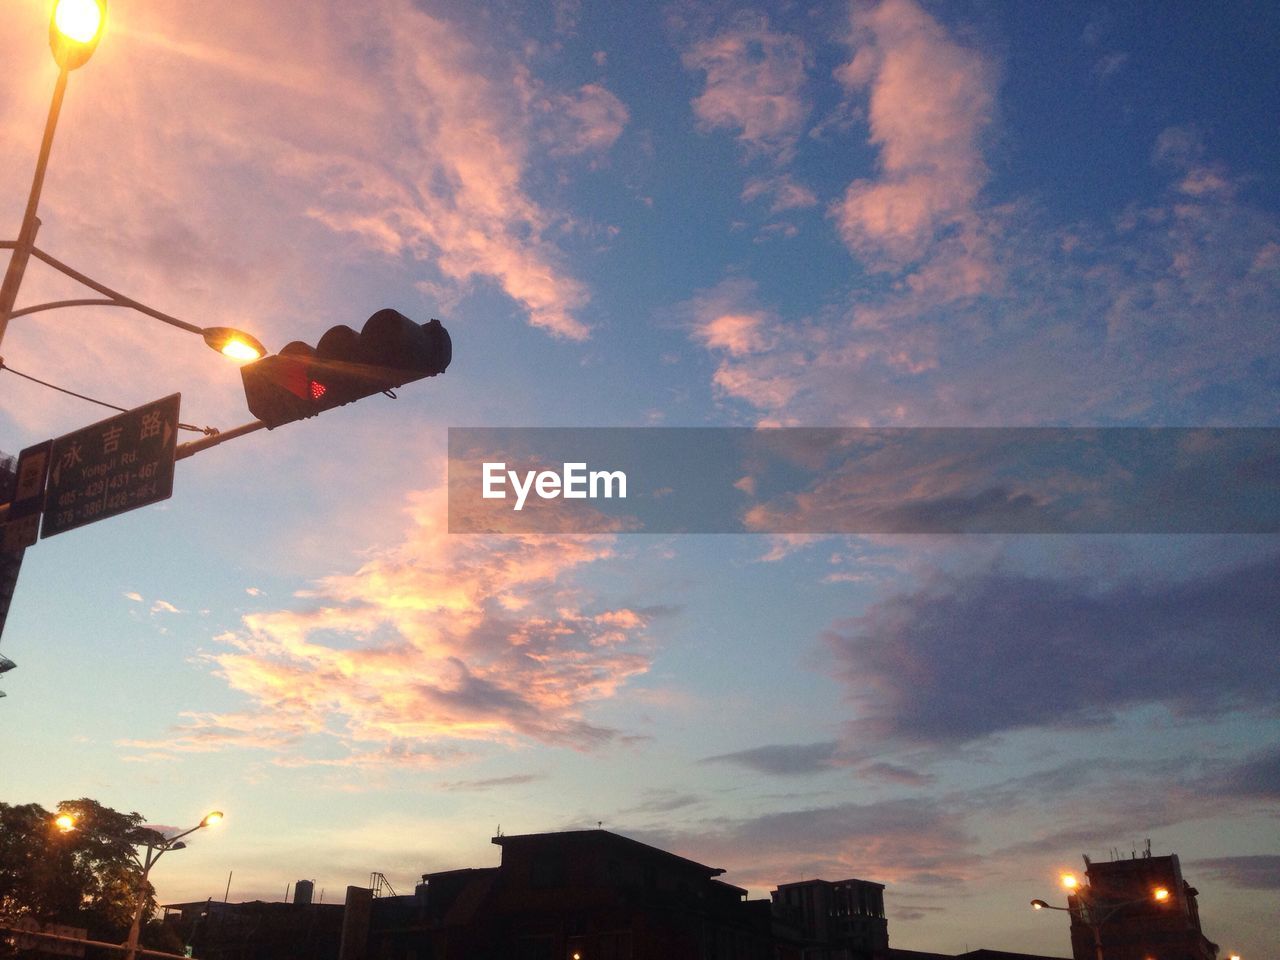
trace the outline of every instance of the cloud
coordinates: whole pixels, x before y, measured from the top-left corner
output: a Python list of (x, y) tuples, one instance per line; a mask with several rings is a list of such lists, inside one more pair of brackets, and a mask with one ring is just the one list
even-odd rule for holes
[(728, 128), (738, 131), (738, 139), (751, 153), (762, 154), (783, 163), (790, 159), (810, 109), (804, 95), (808, 54), (801, 38), (772, 30), (766, 17), (742, 12), (732, 23), (711, 37), (696, 42), (682, 55), (685, 68), (705, 73), (704, 91), (692, 101), (693, 111), (705, 129)]
[(696, 331), (696, 336), (712, 349), (725, 350), (730, 356), (740, 356), (765, 350), (768, 341), (764, 331), (769, 320), (763, 313), (740, 313), (728, 312), (708, 316)]
[(1085, 580), (1059, 580), (993, 570), (943, 576), (916, 592), (899, 594), (876, 603), (862, 616), (835, 625), (826, 635), (835, 670), (847, 685), (857, 716), (851, 729), (861, 741), (934, 745), (961, 744), (1016, 729), (1069, 727), (1110, 722), (1118, 712), (1144, 704), (1160, 704), (1182, 715), (1213, 716), (1232, 710), (1273, 710), (1280, 651), (1274, 625), (1280, 615), (1280, 598), (1273, 586), (1280, 574), (1280, 556), (1272, 556), (1235, 568), (1177, 582), (1149, 578), (1101, 588)]
[(1236, 888), (1253, 889), (1280, 890), (1280, 855), (1244, 855), (1199, 859), (1191, 862), (1186, 865), (1213, 880), (1225, 883)]
[(440, 788), (451, 791), (484, 791), (502, 787), (523, 785), (546, 779), (545, 775), (539, 774), (516, 774), (507, 776), (470, 780), (464, 780), (444, 782), (440, 784)]
[(685, 831), (636, 831), (638, 838), (704, 863), (728, 867), (734, 883), (768, 889), (782, 878), (795, 876), (868, 877), (887, 883), (929, 882), (941, 878), (955, 881), (980, 868), (980, 859), (972, 850), (973, 840), (963, 822), (963, 815), (934, 800), (910, 798), (868, 803), (847, 803), (830, 806), (773, 812), (754, 817), (707, 822)]
[(587, 718), (592, 704), (611, 698), (631, 678), (648, 670), (649, 660), (643, 640), (646, 612), (591, 601), (573, 585), (573, 572), (612, 556), (607, 538), (541, 536), (490, 538), (447, 534), (443, 490), (413, 496), (410, 530), (404, 543), (374, 555), (356, 573), (326, 577), (303, 595), (305, 607), (246, 614), (243, 630), (220, 638), (224, 649), (206, 656), (213, 668), (249, 705), (241, 712), (189, 718), (171, 742), (176, 751), (234, 745), (259, 735), (265, 748), (286, 750), (291, 763), (430, 765), (456, 756), (468, 741), (537, 742), (588, 750), (622, 735)]
[(702, 802), (702, 798), (694, 794), (678, 792), (669, 790), (646, 790), (647, 797), (643, 802), (619, 811), (620, 815), (639, 813), (644, 814), (667, 814), (697, 805)]
[[(1157, 165), (1168, 176), (1168, 189), (1155, 205), (1132, 205), (1111, 222), (1057, 225), (1029, 203), (987, 212), (982, 219), (994, 271), (1006, 280), (975, 298), (953, 298), (967, 284), (913, 284), (918, 272), (881, 287), (850, 288), (844, 305), (813, 316), (783, 316), (747, 278), (732, 277), (690, 299), (691, 337), (716, 358), (713, 385), (721, 399), (734, 402), (760, 425), (869, 426), (945, 424), (951, 426), (1232, 424), (1254, 426), (1274, 423), (1280, 395), (1280, 329), (1272, 320), (1280, 306), (1280, 271), (1268, 268), (1280, 259), (1280, 221), (1233, 186), (1240, 178), (1195, 155), (1180, 133), (1163, 148), (1178, 155), (1191, 150), (1189, 163)], [(708, 324), (719, 314), (758, 318), (748, 338), (723, 336)]]
[(912, 0), (887, 0), (875, 6), (852, 5), (851, 40), (855, 55), (836, 74), (850, 92), (868, 90), (871, 142), (879, 148), (879, 178), (854, 181), (832, 212), (847, 247), (874, 269), (900, 270), (927, 255), (947, 229), (959, 232), (954, 256), (965, 260), (963, 293), (976, 294), (987, 284), (989, 272), (981, 262), (981, 234), (973, 207), (988, 173), (980, 150), (980, 136), (991, 120), (994, 107), (994, 70), (980, 53), (960, 45)]
[(1226, 774), (1224, 786), (1231, 794), (1247, 798), (1280, 801), (1280, 748), (1273, 748), (1252, 757)]
[(832, 741), (803, 744), (779, 744), (767, 745), (733, 753), (712, 756), (702, 759), (701, 763), (730, 763), (765, 774), (786, 776), (807, 775), (829, 771), (838, 764), (834, 762), (838, 744)]
[(817, 197), (811, 189), (797, 182), (788, 173), (771, 177), (758, 177), (747, 181), (742, 193), (742, 201), (747, 202), (766, 197), (771, 198), (769, 209), (771, 213), (777, 213), (816, 206), (818, 202)]
[[(1273, 340), (1262, 318), (1280, 292), (1258, 272), (1241, 288), (1235, 261), (1253, 260), (1274, 235), (1274, 220), (1241, 209), (1209, 179), (1178, 175), (1178, 195), (1201, 188), (1179, 231), (1168, 230), (1171, 214), (1105, 227), (1051, 224), (1032, 203), (985, 204), (982, 192), (990, 174), (982, 150), (996, 113), (997, 66), (983, 52), (962, 44), (912, 0), (888, 0), (877, 5), (852, 4), (849, 38), (852, 56), (836, 73), (850, 97), (865, 97), (870, 144), (878, 150), (876, 175), (854, 180), (830, 212), (841, 237), (864, 269), (888, 276), (849, 287), (845, 304), (814, 316), (778, 317), (742, 279), (727, 281), (710, 295), (736, 292), (740, 303), (722, 306), (722, 313), (771, 318), (768, 340), (708, 336), (705, 317), (693, 336), (719, 358), (713, 381), (719, 396), (740, 403), (764, 425), (993, 424), (1080, 421), (1081, 413), (1127, 422), (1173, 392), (1169, 381), (1223, 382), (1255, 360), (1258, 353), (1219, 348), (1213, 331), (1227, 324)], [(1099, 328), (1091, 318), (1101, 313), (1131, 319), (1135, 326)], [(1142, 357), (1142, 376), (1120, 370), (1119, 357), (1131, 364), (1135, 352)], [(766, 180), (747, 186), (750, 197), (770, 196)], [(1151, 336), (1161, 323), (1178, 328), (1178, 337)], [(1192, 295), (1190, 289), (1217, 287), (1218, 297)], [(1218, 305), (1249, 299), (1245, 310)], [(1215, 323), (1204, 323), (1205, 311), (1222, 314)], [(1232, 232), (1223, 221), (1241, 221), (1232, 241)], [(1169, 210), (1183, 201), (1170, 193)]]
[(992, 859), (1014, 862), (1026, 857), (1061, 856), (1064, 851), (1083, 850), (1103, 851), (1128, 842), (1134, 836), (1170, 835), (1185, 830), (1186, 824), (1224, 817), (1246, 819), (1257, 813), (1269, 814), (1272, 800), (1231, 789), (1243, 772), (1262, 761), (1275, 765), (1276, 750), (1236, 758), (1189, 754), (1168, 758), (1154, 757), (1145, 743), (1135, 756), (1072, 761), (1011, 780), (953, 795), (950, 801), (980, 817), (996, 809), (1007, 822), (1027, 815), (1033, 824), (1024, 839), (992, 852)]
[(556, 94), (543, 102), (547, 125), (542, 132), (542, 138), (553, 156), (571, 156), (585, 154), (603, 154), (611, 148), (621, 134), (629, 119), (629, 110), (617, 97), (600, 84), (585, 84), (572, 94)]
[(932, 775), (922, 773), (899, 764), (880, 761), (860, 766), (857, 771), (858, 775), (864, 778), (882, 781), (888, 783), (906, 786), (927, 786), (935, 782), (937, 778)]
[[(489, 277), (528, 311), (530, 323), (560, 337), (582, 341), (589, 329), (575, 314), (587, 302), (587, 289), (560, 266), (562, 257), (548, 237), (563, 218), (541, 207), (521, 184), (530, 163), (532, 105), (542, 101), (529, 76), (477, 48), (450, 23), (399, 2), (386, 3), (383, 26), (376, 33), (386, 58), (382, 80), (388, 95), (377, 116), (402, 128), (353, 131), (358, 137), (325, 156), (295, 143), (286, 162), (323, 186), (325, 198), (310, 213), (329, 226), (361, 235), (376, 249), (432, 260), (447, 279), (462, 282)], [(570, 139), (560, 144), (573, 152), (602, 149), (613, 141), (626, 109), (602, 87), (590, 85), (562, 98)], [(362, 141), (371, 135), (378, 148), (371, 153)]]

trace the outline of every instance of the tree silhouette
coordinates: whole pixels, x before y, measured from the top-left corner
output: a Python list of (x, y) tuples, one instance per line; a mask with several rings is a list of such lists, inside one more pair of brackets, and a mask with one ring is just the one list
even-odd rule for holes
[[(145, 819), (138, 813), (121, 813), (88, 798), (60, 802), (55, 814), (36, 804), (12, 805), (0, 802), (0, 920), (8, 924), (27, 916), (42, 923), (62, 923), (88, 928), (90, 938), (118, 941), (127, 933), (140, 892), (147, 897), (146, 916), (155, 909), (154, 890), (148, 882), (142, 891), (142, 873), (135, 847), (161, 841), (163, 835), (143, 825)], [(75, 827), (63, 832), (54, 822), (59, 813), (74, 817)]]

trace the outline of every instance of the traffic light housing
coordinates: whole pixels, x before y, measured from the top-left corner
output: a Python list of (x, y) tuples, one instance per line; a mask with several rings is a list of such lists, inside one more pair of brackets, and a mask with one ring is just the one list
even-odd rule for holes
[(393, 309), (383, 309), (370, 316), (359, 333), (345, 325), (333, 327), (320, 338), (315, 347), (295, 340), (278, 353), (241, 366), (241, 371), (249, 412), (271, 428), (316, 414), (445, 371), (451, 360), (451, 338), (441, 323), (435, 319), (419, 325)]

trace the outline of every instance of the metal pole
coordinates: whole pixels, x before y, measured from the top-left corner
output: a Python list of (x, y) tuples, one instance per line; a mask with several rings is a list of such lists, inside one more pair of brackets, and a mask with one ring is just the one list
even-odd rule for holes
[(192, 456), (201, 451), (266, 427), (265, 422), (258, 420), (220, 432), (212, 436), (184, 443), (177, 446), (175, 452), (175, 460), (180, 460)]
[(158, 853), (152, 845), (148, 844), (144, 867), (139, 887), (138, 900), (125, 948), (125, 960), (136, 960), (140, 935), (141, 922), (147, 899), (146, 889), (151, 868), (167, 848), (161, 847)]
[(64, 63), (60, 68), (48, 116), (26, 209), (20, 230), (18, 240), (10, 259), (0, 291), (0, 343), (3, 339), (33, 245), (39, 222), (36, 214), (59, 115), (69, 75), (69, 68)]

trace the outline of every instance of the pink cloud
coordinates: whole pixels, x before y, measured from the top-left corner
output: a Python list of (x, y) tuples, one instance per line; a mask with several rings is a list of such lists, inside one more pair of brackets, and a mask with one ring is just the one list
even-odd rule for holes
[(561, 94), (545, 100), (543, 106), (548, 115), (549, 125), (543, 136), (552, 155), (561, 156), (588, 154), (603, 154), (611, 148), (621, 134), (629, 119), (629, 110), (618, 97), (599, 84), (585, 84), (572, 94)]
[(738, 140), (750, 149), (784, 161), (789, 159), (810, 110), (804, 95), (808, 54), (801, 38), (772, 30), (765, 17), (742, 15), (728, 27), (713, 36), (695, 43), (683, 56), (685, 68), (706, 73), (704, 91), (691, 102), (697, 119), (708, 129), (725, 128), (739, 130)]
[[(413, 524), (404, 542), (371, 558), (357, 572), (325, 578), (303, 597), (307, 607), (248, 614), (241, 632), (221, 638), (225, 649), (207, 657), (218, 675), (249, 702), (241, 712), (194, 717), (163, 743), (131, 745), (161, 749), (166, 742), (176, 751), (255, 745), (278, 751), (286, 764), (429, 766), (454, 757), (466, 741), (539, 742), (585, 749), (611, 741), (618, 732), (590, 721), (591, 704), (611, 698), (650, 664), (643, 639), (646, 615), (623, 607), (597, 607), (573, 586), (573, 572), (612, 555), (607, 538), (541, 536), (492, 538), (447, 534), (443, 491), (415, 495), (410, 510)], [(338, 758), (318, 746), (336, 741), (342, 748)]]
[(775, 340), (771, 329), (775, 322), (767, 311), (754, 307), (755, 286), (748, 281), (728, 280), (696, 297), (687, 307), (691, 317), (692, 335), (710, 349), (722, 351), (735, 357), (767, 351)]
[(789, 175), (784, 174), (775, 177), (755, 178), (747, 182), (742, 194), (742, 199), (747, 202), (768, 196), (771, 200), (769, 208), (771, 213), (777, 213), (816, 206), (819, 200), (811, 189), (797, 182)]
[(964, 234), (975, 229), (973, 207), (987, 175), (980, 148), (980, 135), (992, 118), (994, 94), (994, 71), (981, 55), (956, 43), (940, 25), (911, 0), (886, 0), (875, 7), (853, 6), (852, 18), (853, 57), (836, 75), (850, 91), (868, 90), (871, 140), (880, 150), (878, 178), (854, 181), (832, 211), (847, 247), (877, 269), (899, 270), (927, 255), (941, 230), (958, 226)]

